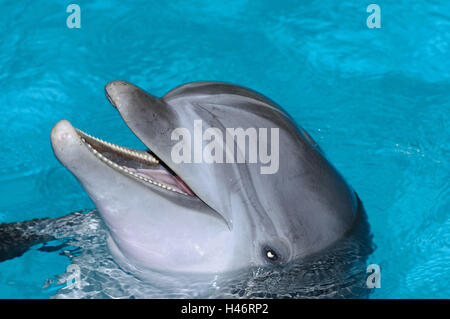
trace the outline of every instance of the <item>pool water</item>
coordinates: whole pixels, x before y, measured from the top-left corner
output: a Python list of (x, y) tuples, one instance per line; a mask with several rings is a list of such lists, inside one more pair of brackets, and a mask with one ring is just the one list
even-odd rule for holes
[[(355, 189), (364, 203), (377, 247), (367, 262), (381, 265), (381, 286), (371, 294), (371, 298), (450, 298), (450, 101), (450, 1), (377, 1), (381, 9), (381, 29), (368, 29), (366, 3), (359, 1), (220, 1), (212, 0), (180, 1), (134, 1), (132, 5), (121, 1), (77, 1), (81, 9), (81, 29), (69, 29), (66, 25), (66, 3), (54, 1), (0, 1), (2, 16), (0, 20), (0, 122), (2, 141), (0, 145), (0, 223), (27, 220), (39, 217), (60, 217), (76, 210), (93, 208), (93, 204), (72, 175), (59, 164), (53, 155), (49, 137), (52, 126), (62, 118), (69, 119), (76, 127), (112, 142), (138, 148), (142, 146), (104, 96), (103, 87), (108, 81), (122, 79), (132, 82), (158, 96), (182, 83), (201, 80), (227, 81), (255, 89), (282, 105), (318, 142), (329, 158)], [(48, 298), (55, 294), (55, 289), (48, 289), (48, 279), (64, 273), (71, 260), (58, 251), (45, 253), (33, 248), (20, 257), (0, 263), (0, 298)]]

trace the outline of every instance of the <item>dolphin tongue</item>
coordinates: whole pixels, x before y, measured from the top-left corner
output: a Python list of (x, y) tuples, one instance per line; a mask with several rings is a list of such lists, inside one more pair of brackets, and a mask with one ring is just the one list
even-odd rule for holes
[(152, 179), (162, 183), (170, 186), (180, 192), (184, 192), (188, 194), (193, 196), (195, 195), (189, 187), (177, 176), (172, 174), (165, 169), (161, 168), (162, 169), (153, 169), (137, 168), (125, 167), (127, 169), (144, 177), (148, 177)]

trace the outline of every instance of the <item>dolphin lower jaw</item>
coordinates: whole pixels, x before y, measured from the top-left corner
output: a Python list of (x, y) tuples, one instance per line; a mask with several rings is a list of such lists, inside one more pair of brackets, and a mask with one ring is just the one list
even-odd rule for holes
[[(111, 143), (90, 135), (78, 129), (73, 128), (83, 145), (99, 160), (122, 174), (132, 177), (138, 181), (156, 186), (165, 190), (189, 196), (195, 196), (188, 186), (174, 173), (161, 164), (158, 158), (148, 152), (129, 148)], [(71, 125), (68, 122), (66, 124)]]
[(82, 131), (77, 129), (77, 131), (82, 141), (86, 146), (96, 157), (109, 166), (119, 171), (120, 173), (128, 175), (140, 181), (154, 185), (168, 191), (190, 196), (194, 196), (194, 194), (184, 182), (176, 175), (161, 164), (158, 158), (144, 151), (135, 150), (111, 143), (92, 136)]
[[(216, 212), (209, 207), (198, 197), (185, 191), (177, 191), (174, 186), (167, 186), (173, 177), (172, 173), (164, 168), (156, 157), (145, 152), (128, 149), (102, 141), (76, 129), (65, 119), (56, 124), (51, 133), (51, 141), (54, 153), (58, 159), (81, 183), (101, 215), (115, 244), (111, 248), (122, 262), (146, 271), (158, 271), (165, 269), (170, 272), (179, 272), (185, 269), (190, 273), (211, 272), (218, 272), (225, 268), (233, 249), (229, 247), (231, 234), (227, 226)], [(141, 170), (154, 170), (158, 173), (152, 173), (156, 178), (147, 177)], [(179, 256), (185, 256), (185, 267), (178, 266)], [(164, 256), (171, 251), (178, 257), (170, 258)], [(160, 182), (165, 178), (168, 183)]]

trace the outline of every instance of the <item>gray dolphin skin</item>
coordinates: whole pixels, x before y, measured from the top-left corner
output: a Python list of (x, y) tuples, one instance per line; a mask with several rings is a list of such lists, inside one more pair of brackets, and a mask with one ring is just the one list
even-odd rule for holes
[[(247, 268), (273, 265), (281, 267), (293, 260), (306, 258), (323, 250), (345, 236), (351, 230), (359, 211), (359, 201), (354, 191), (326, 158), (312, 138), (302, 129), (275, 103), (257, 92), (235, 85), (213, 82), (194, 82), (177, 87), (160, 98), (151, 95), (133, 84), (123, 81), (115, 81), (106, 85), (105, 90), (108, 99), (119, 112), (127, 125), (149, 150), (134, 150), (107, 142), (76, 129), (66, 119), (57, 123), (51, 133), (51, 141), (55, 156), (80, 182), (96, 206), (109, 231), (108, 245), (116, 261), (123, 267), (141, 277), (151, 279), (153, 273), (176, 274), (213, 274), (229, 272)], [(259, 163), (180, 163), (173, 160), (171, 152), (179, 141), (172, 138), (173, 131), (178, 127), (194, 132), (194, 123), (200, 119), (204, 130), (215, 128), (225, 132), (225, 128), (255, 128), (278, 129), (279, 168), (274, 174), (261, 174)], [(275, 148), (270, 137), (267, 141), (269, 150)]]

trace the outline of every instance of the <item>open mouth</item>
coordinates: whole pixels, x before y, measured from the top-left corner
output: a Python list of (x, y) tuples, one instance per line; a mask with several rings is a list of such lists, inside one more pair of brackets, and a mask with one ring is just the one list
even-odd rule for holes
[(171, 170), (154, 154), (149, 151), (136, 150), (121, 146), (105, 141), (76, 129), (76, 131), (81, 140), (94, 155), (100, 160), (112, 168), (115, 169), (123, 174), (128, 175), (142, 182), (156, 186), (166, 190), (189, 196), (195, 196), (191, 189), (187, 186), (185, 182)]

